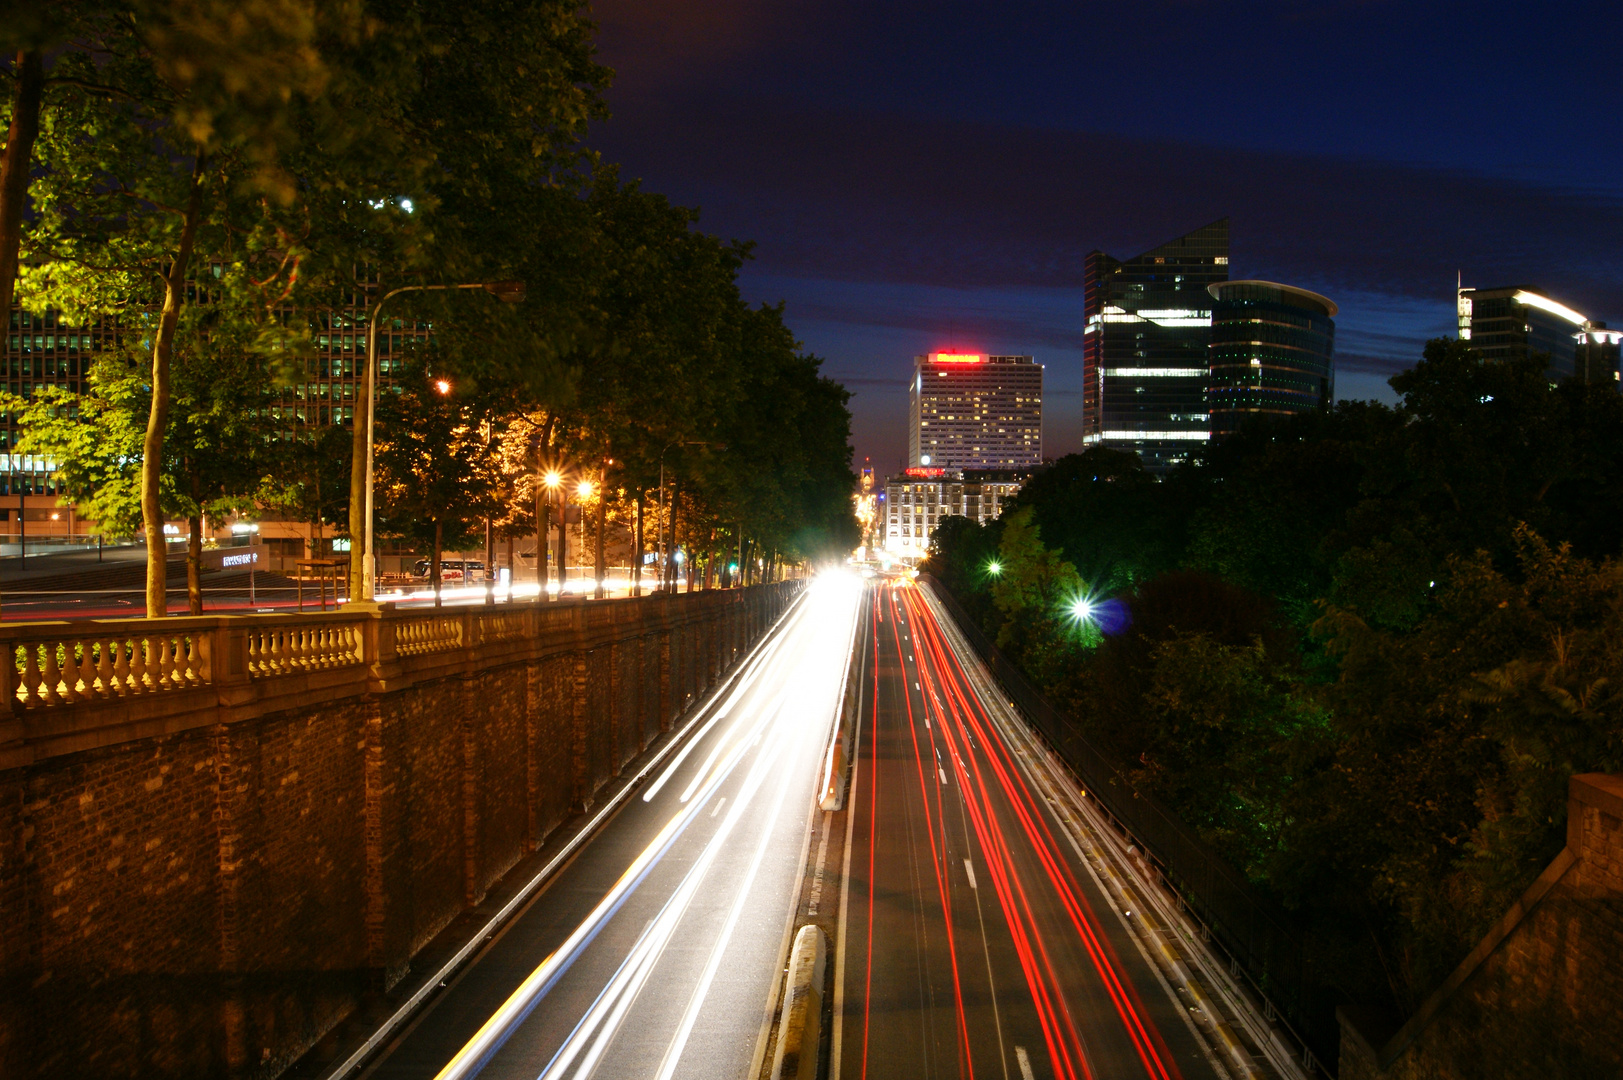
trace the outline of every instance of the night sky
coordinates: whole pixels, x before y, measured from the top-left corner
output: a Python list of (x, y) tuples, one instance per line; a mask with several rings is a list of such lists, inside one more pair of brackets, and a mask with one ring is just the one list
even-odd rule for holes
[(701, 210), (704, 231), (758, 243), (741, 283), (749, 300), (786, 303), (788, 325), (854, 395), (855, 449), (883, 474), (900, 465), (906, 443), (906, 385), (914, 355), (941, 347), (1033, 355), (1046, 366), (1045, 455), (1079, 450), (1083, 262), (1094, 247), (1126, 258), (1223, 216), (1231, 218), (1231, 276), (1272, 279), (1317, 290), (1337, 301), (1337, 395), (1392, 399), (1384, 379), (1416, 360), (1425, 339), (1453, 332), (1456, 272), (1470, 285), (1535, 284), (1593, 318), (1623, 325), (1623, 13), (1615, 5), (1228, 0), (972, 4), (599, 0), (601, 59), (618, 73), (608, 97), (613, 119), (594, 128), (592, 143), (647, 187)]

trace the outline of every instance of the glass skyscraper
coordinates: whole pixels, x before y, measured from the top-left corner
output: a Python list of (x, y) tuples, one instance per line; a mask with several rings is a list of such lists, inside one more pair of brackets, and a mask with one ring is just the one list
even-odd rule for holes
[(1084, 307), (1084, 443), (1135, 451), (1151, 472), (1165, 473), (1211, 436), (1206, 399), (1213, 299), (1207, 287), (1228, 280), (1228, 220), (1224, 218), (1131, 259), (1119, 260), (1097, 250), (1087, 256)]
[(1213, 284), (1207, 288), (1214, 301), (1212, 313), (1207, 394), (1212, 436), (1219, 439), (1238, 430), (1249, 417), (1261, 415), (1285, 416), (1329, 405), (1334, 395), (1333, 352), (1335, 303), (1317, 293), (1271, 282), (1248, 280)]
[(1488, 361), (1502, 361), (1541, 352), (1549, 357), (1549, 373), (1554, 380), (1574, 376), (1579, 332), (1593, 325), (1583, 315), (1531, 287), (1511, 286), (1484, 289), (1460, 287), (1457, 294), (1459, 340), (1466, 341)]

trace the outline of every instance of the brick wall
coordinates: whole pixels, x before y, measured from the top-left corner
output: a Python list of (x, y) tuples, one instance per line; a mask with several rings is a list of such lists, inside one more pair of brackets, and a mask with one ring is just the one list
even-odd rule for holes
[(1400, 1030), (1388, 1037), (1375, 1022), (1353, 1010), (1342, 1010), (1341, 1080), (1546, 1080), (1550, 1078), (1612, 1078), (1623, 1076), (1623, 777), (1591, 774), (1571, 778), (1567, 848), (1452, 976)]
[[(749, 644), (794, 597), (793, 585), (656, 598), (535, 606), (525, 639), (393, 658), (378, 645), (367, 663), (321, 677), (239, 682), (211, 697), (189, 689), (133, 720), (108, 704), (15, 710), (1, 743), (0, 778), (0, 1077), (274, 1076), (352, 1009), (363, 991), (399, 980), (418, 951), (680, 718), (743, 649), (706, 649), (705, 642)], [(373, 616), (375, 640), (386, 641), (392, 612)], [(210, 633), (230, 636), (231, 620), (209, 620)]]

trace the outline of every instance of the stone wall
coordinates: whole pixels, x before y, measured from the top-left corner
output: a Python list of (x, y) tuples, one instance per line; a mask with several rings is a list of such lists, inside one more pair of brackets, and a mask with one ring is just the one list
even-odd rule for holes
[(1343, 1008), (1340, 1080), (1533, 1080), (1623, 1077), (1623, 777), (1592, 774), (1571, 778), (1567, 847), (1443, 986), (1393, 1035), (1379, 1029), (1379, 1019)]
[(404, 611), (5, 626), (0, 639), (14, 663), (0, 662), (0, 689), (14, 704), (0, 731), (0, 1077), (274, 1076), (352, 1009), (365, 991), (397, 982), (418, 951), (572, 814), (591, 806), (602, 786), (688, 712), (794, 599), (797, 582), (749, 589), (623, 600)]

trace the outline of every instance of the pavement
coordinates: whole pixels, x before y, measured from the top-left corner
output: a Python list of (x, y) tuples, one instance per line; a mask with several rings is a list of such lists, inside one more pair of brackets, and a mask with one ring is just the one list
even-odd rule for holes
[(1031, 762), (992, 716), (929, 606), (915, 587), (883, 585), (871, 590), (857, 646), (863, 651), (865, 711), (851, 790), (849, 867), (838, 942), (830, 1080), (897, 1078), (1201, 1078), (1223, 1076), (1181, 1004), (1126, 928), (1132, 913), (1119, 913), (1086, 867), (1031, 770)]
[(820, 761), (829, 742), (862, 590), (853, 579), (833, 577), (815, 582), (748, 662), (652, 761), (615, 811), (475, 958), (467, 962), (359, 1074), (401, 1080), (471, 1076), (532, 1079), (557, 1077), (733, 1078), (759, 1071), (771, 1019), (769, 1006), (786, 954), (814, 813)]

